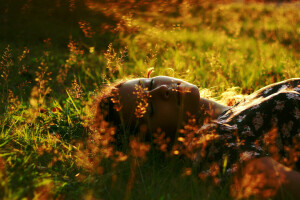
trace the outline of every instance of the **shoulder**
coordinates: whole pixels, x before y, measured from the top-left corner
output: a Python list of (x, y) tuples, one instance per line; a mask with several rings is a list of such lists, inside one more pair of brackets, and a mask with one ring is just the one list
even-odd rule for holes
[(271, 84), (260, 89), (252, 94), (251, 95), (252, 98), (260, 97), (261, 96), (265, 97), (272, 94), (280, 92), (282, 90), (286, 89), (298, 91), (300, 92), (300, 78), (293, 78), (279, 82)]
[[(264, 121), (270, 122), (273, 115), (281, 113), (280, 115), (283, 115), (289, 118), (300, 112), (298, 112), (300, 104), (300, 79), (294, 78), (270, 85), (254, 93), (235, 105), (230, 109), (220, 115), (218, 119), (219, 123), (228, 123), (232, 124), (237, 123), (248, 124), (254, 120), (259, 119), (263, 116), (265, 116)], [(261, 113), (261, 115), (257, 114)]]

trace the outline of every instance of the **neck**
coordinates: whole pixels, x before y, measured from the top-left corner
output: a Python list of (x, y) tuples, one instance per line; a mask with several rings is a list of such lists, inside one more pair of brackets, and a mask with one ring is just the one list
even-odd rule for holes
[(208, 114), (211, 118), (212, 119), (217, 119), (220, 115), (222, 113), (226, 110), (227, 110), (231, 107), (223, 105), (216, 102), (215, 101), (204, 98), (201, 98), (200, 100), (200, 104), (201, 110), (202, 110)]

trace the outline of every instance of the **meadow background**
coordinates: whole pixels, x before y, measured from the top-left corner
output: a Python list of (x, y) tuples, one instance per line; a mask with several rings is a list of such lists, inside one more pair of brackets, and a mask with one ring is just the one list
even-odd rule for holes
[(117, 80), (138, 77), (146, 77), (149, 69), (155, 68), (151, 76), (164, 75), (180, 78), (193, 83), (201, 89), (201, 95), (218, 100), (230, 105), (240, 98), (268, 84), (294, 77), (300, 77), (300, 4), (296, 1), (226, 1), (174, 0), (170, 1), (108, 0), (16, 0), (12, 1), (0, 0), (0, 180), (0, 199), (161, 199), (230, 199), (229, 188), (230, 183), (221, 186), (215, 185), (213, 180), (202, 180), (191, 161), (178, 155), (157, 150), (149, 144), (132, 141), (128, 151), (117, 149), (109, 143), (113, 140), (114, 128), (103, 122), (96, 133), (91, 127), (94, 114), (93, 105), (102, 88)]

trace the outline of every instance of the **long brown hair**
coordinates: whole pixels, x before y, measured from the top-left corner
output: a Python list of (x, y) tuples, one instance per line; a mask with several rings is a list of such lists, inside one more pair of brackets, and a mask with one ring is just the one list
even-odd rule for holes
[(104, 120), (112, 125), (116, 126), (114, 127), (119, 127), (122, 122), (121, 112), (122, 106), (120, 103), (119, 94), (119, 89), (125, 81), (120, 81), (116, 82), (111, 85), (104, 87), (101, 91), (100, 95), (97, 97), (96, 104), (95, 124), (101, 120)]
[(115, 127), (115, 133), (114, 137), (115, 139), (115, 143), (119, 146), (128, 143), (130, 135), (134, 135), (138, 134), (139, 130), (139, 124), (140, 126), (139, 117), (135, 123), (124, 123), (123, 116), (123, 112), (122, 108), (123, 106), (120, 101), (119, 88), (127, 81), (121, 80), (103, 88), (100, 93), (96, 98), (96, 111), (93, 125), (93, 129), (98, 129), (102, 127), (103, 122), (107, 122), (109, 127)]

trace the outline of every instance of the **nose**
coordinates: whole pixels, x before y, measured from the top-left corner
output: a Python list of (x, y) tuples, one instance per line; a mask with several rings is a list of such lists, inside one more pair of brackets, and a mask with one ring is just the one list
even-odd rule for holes
[(168, 85), (160, 85), (160, 86), (154, 89), (149, 92), (152, 97), (156, 97), (157, 96), (162, 98), (166, 100), (168, 100), (170, 98), (171, 94), (172, 88), (167, 86)]

